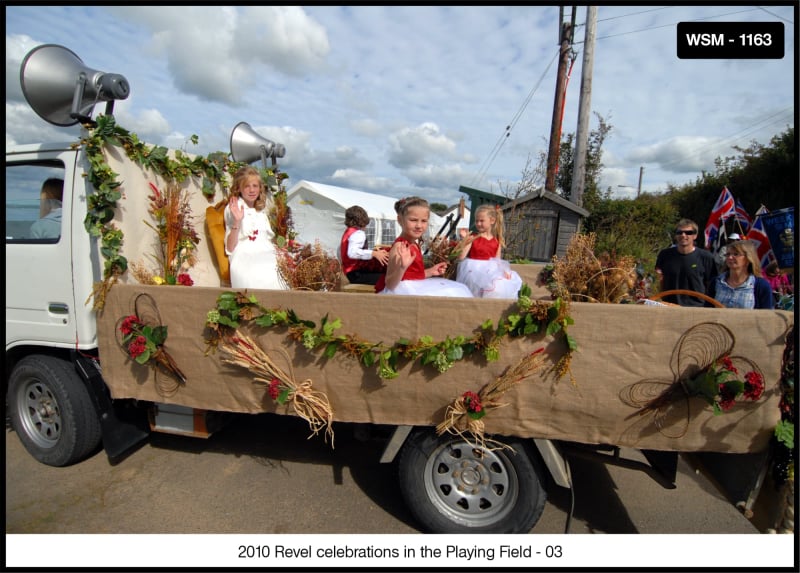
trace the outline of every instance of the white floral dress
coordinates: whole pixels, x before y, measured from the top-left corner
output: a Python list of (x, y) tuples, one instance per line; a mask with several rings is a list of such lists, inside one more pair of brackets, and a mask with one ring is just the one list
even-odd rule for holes
[(268, 289), (278, 289), (283, 290), (287, 288), (278, 271), (276, 252), (273, 240), (274, 234), (269, 223), (267, 209), (259, 211), (246, 205), (239, 197), (232, 199), (239, 201), (244, 213), (238, 233), (238, 242), (233, 252), (227, 251), (227, 238), (232, 231), (235, 221), (228, 204), (225, 209), (224, 215), (226, 228), (225, 238), (226, 252), (229, 258), (231, 282), (231, 288)]

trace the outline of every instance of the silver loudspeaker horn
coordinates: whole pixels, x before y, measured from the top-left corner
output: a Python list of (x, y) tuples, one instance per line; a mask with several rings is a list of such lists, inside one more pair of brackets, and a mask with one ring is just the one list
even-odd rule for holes
[(264, 169), (267, 169), (266, 158), (272, 157), (272, 164), (275, 165), (275, 159), (279, 157), (284, 157), (285, 153), (285, 148), (282, 144), (276, 143), (259, 135), (247, 122), (240, 122), (234, 128), (231, 133), (230, 140), (231, 155), (234, 161), (238, 162), (251, 163), (259, 159), (262, 160)]
[(126, 99), (131, 91), (125, 76), (102, 72), (85, 67), (81, 59), (72, 51), (62, 46), (53, 44), (45, 44), (32, 49), (23, 59), (20, 69), (20, 80), (23, 93), (28, 103), (39, 116), (50, 123), (60, 126), (70, 126), (80, 122), (91, 122), (91, 115), (95, 104), (99, 101), (107, 102), (106, 114), (111, 116), (114, 100)]

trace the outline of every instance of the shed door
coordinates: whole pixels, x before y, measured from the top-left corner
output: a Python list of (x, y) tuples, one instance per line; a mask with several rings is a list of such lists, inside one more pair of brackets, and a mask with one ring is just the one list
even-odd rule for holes
[(527, 214), (524, 217), (524, 224), (526, 229), (525, 252), (524, 257), (530, 260), (539, 262), (544, 261), (549, 262), (555, 253), (558, 230), (558, 212), (539, 212), (541, 213)]

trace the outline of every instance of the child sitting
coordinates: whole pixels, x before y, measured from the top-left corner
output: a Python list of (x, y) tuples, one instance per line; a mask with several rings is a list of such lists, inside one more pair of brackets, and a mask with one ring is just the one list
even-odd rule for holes
[(340, 246), (340, 258), (343, 271), (350, 283), (375, 285), (378, 280), (385, 272), (385, 268), (388, 258), (388, 251), (376, 248), (371, 250), (366, 248), (367, 237), (364, 230), (369, 223), (368, 213), (361, 207), (356, 205), (348, 208), (345, 212), (345, 223), (346, 229), (341, 239)]
[(438, 263), (429, 268), (424, 267), (423, 256), (419, 244), (420, 239), (427, 229), (430, 215), (430, 208), (427, 200), (417, 197), (410, 197), (396, 201), (395, 206), (402, 231), (400, 236), (395, 240), (390, 251), (386, 274), (379, 279), (374, 290), (380, 294), (392, 294), (436, 296), (472, 297), (470, 290), (463, 284), (443, 278), (448, 263), (444, 262)]
[(458, 282), (465, 284), (476, 297), (504, 299), (516, 299), (523, 282), (519, 274), (511, 269), (510, 264), (501, 258), (502, 248), (504, 246), (502, 210), (484, 203), (475, 211), (475, 227), (479, 233), (468, 236), (465, 229), (459, 231), (463, 238), (456, 278)]

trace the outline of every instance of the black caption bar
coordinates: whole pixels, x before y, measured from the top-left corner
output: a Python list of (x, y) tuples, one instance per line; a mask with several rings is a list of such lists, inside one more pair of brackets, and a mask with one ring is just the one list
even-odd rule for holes
[(677, 24), (677, 57), (681, 59), (782, 59), (784, 55), (784, 24), (779, 22), (681, 22)]

